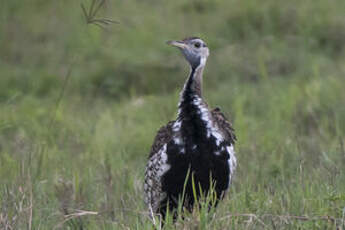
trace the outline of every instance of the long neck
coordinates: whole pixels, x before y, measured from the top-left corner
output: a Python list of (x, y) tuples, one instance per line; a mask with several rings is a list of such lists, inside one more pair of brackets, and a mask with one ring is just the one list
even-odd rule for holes
[(189, 76), (185, 83), (185, 84), (180, 96), (179, 111), (178, 117), (184, 116), (182, 115), (187, 112), (189, 111), (183, 111), (187, 109), (188, 109), (188, 105), (190, 105), (194, 99), (198, 98), (202, 99), (202, 79), (204, 67), (204, 63), (203, 63), (201, 64), (200, 64), (196, 67), (191, 67), (191, 71)]
[(191, 71), (189, 76), (185, 83), (184, 88), (182, 92), (181, 99), (182, 100), (189, 98), (189, 96), (193, 96), (195, 95), (201, 97), (202, 97), (202, 79), (204, 66), (200, 65), (195, 68), (191, 68)]

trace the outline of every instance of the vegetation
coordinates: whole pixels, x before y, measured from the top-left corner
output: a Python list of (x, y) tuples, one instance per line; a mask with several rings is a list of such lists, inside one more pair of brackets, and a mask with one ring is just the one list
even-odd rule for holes
[(164, 229), (326, 229), (345, 228), (345, 92), (344, 88), (345, 64), (345, 0), (324, 1), (320, 0), (290, 1), (274, 0), (260, 1), (218, 0), (165, 1), (151, 0), (105, 1), (97, 13), (97, 18), (114, 20), (120, 24), (103, 23), (101, 28), (86, 20), (80, 3), (88, 9), (92, 1), (72, 1), (12, 0), (0, 1), (0, 229), (153, 229), (142, 199), (144, 170), (151, 143), (158, 128), (175, 117), (179, 91), (188, 72), (187, 65), (176, 50), (165, 45), (165, 40), (178, 39), (192, 35), (200, 36), (206, 40), (211, 50), (204, 81), (205, 96), (212, 107), (219, 106), (232, 119), (238, 139), (236, 148), (239, 166), (232, 189), (216, 211), (206, 212), (206, 208), (199, 209), (174, 225), (169, 222)]

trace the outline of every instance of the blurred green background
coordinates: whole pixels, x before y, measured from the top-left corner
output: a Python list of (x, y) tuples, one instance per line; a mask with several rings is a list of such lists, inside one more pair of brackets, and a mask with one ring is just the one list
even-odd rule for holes
[[(166, 229), (280, 229), (328, 229), (343, 228), (345, 200), (345, 89), (345, 0), (324, 1), (320, 0), (291, 1), (275, 0), (258, 1), (222, 0), (161, 1), (155, 0), (107, 0), (101, 6), (95, 18), (108, 18), (120, 22), (101, 28), (93, 24), (87, 24), (80, 4), (90, 7), (91, 1), (76, 1), (13, 0), (0, 1), (0, 229), (152, 229), (150, 221), (146, 216), (142, 195), (143, 174), (149, 150), (155, 134), (160, 126), (175, 118), (179, 92), (188, 73), (188, 66), (176, 49), (167, 46), (164, 41), (198, 35), (205, 40), (210, 48), (210, 55), (204, 77), (204, 95), (211, 107), (219, 106), (233, 122), (238, 139), (236, 147), (239, 167), (231, 191), (212, 218), (202, 215), (192, 215), (176, 225), (166, 225)], [(95, 211), (98, 215), (83, 212), (85, 216), (78, 216), (79, 210)], [(302, 221), (288, 216), (306, 216), (308, 220)], [(229, 216), (229, 214), (254, 214), (255, 218), (248, 216)]]

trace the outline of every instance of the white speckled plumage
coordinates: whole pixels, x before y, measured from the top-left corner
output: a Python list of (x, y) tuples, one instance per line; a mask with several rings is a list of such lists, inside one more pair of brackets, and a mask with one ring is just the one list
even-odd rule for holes
[(167, 145), (165, 144), (159, 151), (158, 153), (153, 155), (149, 160), (146, 168), (145, 175), (144, 191), (146, 195), (145, 196), (145, 203), (153, 210), (157, 210), (159, 205), (160, 201), (164, 199), (166, 195), (166, 193), (162, 191), (161, 184), (161, 178), (163, 174), (169, 170), (171, 166), (167, 163), (168, 157), (166, 152), (167, 150)]

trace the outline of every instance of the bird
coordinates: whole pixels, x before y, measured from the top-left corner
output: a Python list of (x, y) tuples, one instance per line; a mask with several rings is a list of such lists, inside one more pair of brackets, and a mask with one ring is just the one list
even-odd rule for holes
[(167, 41), (167, 44), (179, 49), (190, 66), (190, 72), (180, 94), (177, 118), (161, 127), (154, 139), (148, 159), (145, 171), (144, 188), (144, 200), (151, 217), (158, 215), (164, 220), (167, 212), (174, 214), (175, 220), (180, 201), (184, 209), (192, 212), (194, 206), (202, 195), (208, 194), (212, 187), (216, 197), (216, 205), (223, 199), (230, 186), (233, 179), (237, 163), (234, 147), (236, 138), (232, 125), (218, 107), (211, 110), (202, 95), (202, 89), (203, 73), (209, 53), (209, 49), (205, 42), (199, 37), (189, 37), (182, 40)]

